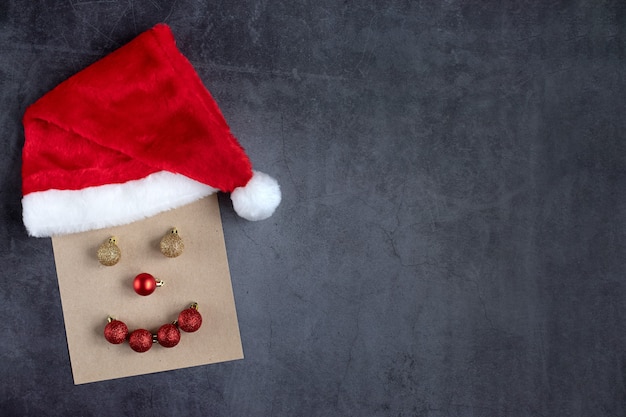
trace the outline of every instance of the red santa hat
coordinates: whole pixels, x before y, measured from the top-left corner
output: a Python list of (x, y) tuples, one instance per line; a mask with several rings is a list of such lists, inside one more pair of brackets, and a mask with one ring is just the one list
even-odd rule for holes
[(189, 62), (178, 50), (170, 27), (160, 24), (140, 35), (131, 42), (71, 77), (30, 106), (24, 116), (25, 142), (23, 153), (23, 221), (30, 235), (40, 237), (80, 232), (130, 223), (189, 203), (219, 191), (230, 192), (235, 212), (249, 220), (261, 220), (271, 216), (281, 200), (280, 186), (271, 176), (253, 170), (249, 159), (230, 130), (216, 103)]

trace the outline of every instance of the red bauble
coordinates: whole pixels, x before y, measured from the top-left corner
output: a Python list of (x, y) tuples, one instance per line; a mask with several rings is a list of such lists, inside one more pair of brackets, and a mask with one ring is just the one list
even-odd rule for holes
[(132, 349), (137, 352), (145, 352), (149, 350), (152, 346), (153, 342), (153, 338), (151, 333), (147, 330), (143, 329), (139, 329), (134, 331), (130, 334), (129, 340), (129, 344)]
[(177, 327), (173, 324), (165, 324), (158, 329), (157, 336), (157, 340), (160, 345), (167, 348), (170, 348), (175, 346), (179, 343), (181, 335)]
[(135, 292), (140, 295), (145, 296), (152, 294), (155, 290), (157, 286), (159, 286), (157, 281), (151, 274), (145, 273), (141, 273), (134, 278), (133, 284)]
[(106, 339), (109, 343), (115, 344), (119, 344), (123, 343), (126, 339), (128, 335), (128, 329), (126, 325), (122, 321), (116, 320), (111, 320), (105, 327), (104, 331), (104, 335)]
[(201, 326), (202, 322), (202, 317), (198, 310), (194, 307), (190, 307), (179, 314), (178, 321), (178, 325), (180, 329), (186, 332), (194, 332), (198, 330)]

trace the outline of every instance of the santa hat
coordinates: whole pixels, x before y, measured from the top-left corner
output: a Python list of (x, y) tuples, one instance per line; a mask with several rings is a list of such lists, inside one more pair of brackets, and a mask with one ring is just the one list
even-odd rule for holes
[(29, 234), (40, 237), (66, 234), (126, 224), (184, 205), (219, 191), (230, 192), (235, 212), (249, 220), (261, 220), (271, 216), (281, 199), (279, 184), (268, 175), (252, 170), (250, 160), (231, 132), (216, 103), (189, 62), (178, 50), (169, 26), (161, 24), (145, 32), (126, 45), (68, 79), (29, 107), (24, 117), (25, 141), (23, 152), (23, 220)]

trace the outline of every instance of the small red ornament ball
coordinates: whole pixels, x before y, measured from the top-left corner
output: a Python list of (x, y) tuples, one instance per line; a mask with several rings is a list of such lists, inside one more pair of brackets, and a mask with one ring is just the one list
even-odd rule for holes
[(116, 320), (111, 320), (105, 327), (104, 331), (104, 335), (106, 339), (109, 343), (115, 344), (119, 344), (123, 343), (126, 339), (128, 335), (128, 329), (126, 325), (122, 321)]
[(186, 332), (194, 332), (198, 330), (201, 326), (202, 322), (202, 316), (196, 308), (191, 307), (182, 311), (179, 315), (178, 320), (178, 325), (180, 329)]
[(145, 296), (152, 294), (155, 290), (157, 286), (157, 282), (155, 278), (151, 274), (145, 273), (141, 273), (134, 278), (133, 284), (135, 292), (140, 295)]
[(157, 336), (157, 340), (160, 345), (164, 347), (169, 348), (176, 346), (179, 342), (181, 337), (180, 333), (177, 327), (173, 324), (165, 324), (158, 329)]
[(153, 342), (152, 334), (147, 330), (143, 329), (139, 329), (132, 332), (129, 337), (129, 344), (132, 349), (137, 352), (145, 352), (149, 350), (152, 346)]

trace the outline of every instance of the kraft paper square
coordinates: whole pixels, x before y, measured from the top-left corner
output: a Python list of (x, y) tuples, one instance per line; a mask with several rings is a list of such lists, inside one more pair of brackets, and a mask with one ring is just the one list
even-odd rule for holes
[[(217, 197), (213, 195), (197, 202), (128, 225), (52, 238), (70, 359), (75, 384), (79, 384), (240, 359), (243, 354), (231, 282)], [(153, 333), (163, 324), (170, 323), (177, 319), (179, 313), (193, 302), (197, 302), (203, 318), (202, 328), (192, 334), (181, 331), (181, 342), (173, 348), (165, 348), (155, 343), (148, 352), (136, 353), (126, 343), (119, 345), (110, 344), (104, 338), (103, 331), (109, 315), (126, 323), (130, 331), (143, 327)], [(185, 250), (178, 258), (166, 258), (159, 250), (160, 238), (174, 226), (184, 240)], [(96, 260), (97, 247), (111, 236), (116, 236), (122, 253), (121, 261), (113, 266), (103, 266)], [(149, 273), (166, 283), (149, 296), (141, 296), (135, 293), (132, 286), (134, 277), (141, 272)]]

